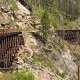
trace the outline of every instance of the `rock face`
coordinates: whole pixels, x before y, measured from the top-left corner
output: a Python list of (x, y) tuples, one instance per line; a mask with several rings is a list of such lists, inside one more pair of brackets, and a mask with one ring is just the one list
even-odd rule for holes
[(19, 13), (23, 15), (26, 14), (26, 15), (30, 15), (30, 11), (24, 7), (21, 3), (17, 1), (17, 4), (19, 9)]
[[(31, 12), (20, 3), (19, 1), (15, 0), (16, 1), (13, 0), (9, 1), (9, 0), (6, 2), (4, 1), (6, 0), (0, 2), (1, 6), (2, 5), (0, 9), (0, 24), (1, 26), (0, 27), (3, 28), (3, 27), (7, 28), (11, 28), (12, 30), (12, 28), (17, 29), (26, 29), (24, 30), (28, 29), (28, 28), (33, 30), (36, 25), (34, 27), (34, 24), (35, 20), (33, 23), (33, 16), (31, 16)], [(3, 26), (1, 25), (4, 24)]]
[[(50, 39), (45, 46), (32, 36), (31, 33), (26, 33), (26, 35), (24, 35), (25, 43), (25, 47), (22, 48), (24, 49), (20, 49), (20, 53), (24, 58), (24, 59), (21, 64), (21, 65), (18, 66), (21, 68), (27, 68), (34, 74), (37, 79), (38, 80), (77, 80), (78, 78), (77, 72), (78, 62), (79, 61), (77, 55), (76, 57), (75, 54), (78, 55), (77, 54), (78, 50), (79, 51), (78, 49), (74, 49), (78, 46), (74, 46), (69, 44), (61, 39), (57, 36), (56, 37), (55, 33), (54, 31), (53, 37), (50, 38)], [(39, 55), (42, 54), (42, 56), (37, 57), (37, 55)], [(43, 66), (46, 64), (48, 64), (47, 66)], [(52, 67), (54, 67), (54, 70), (52, 70)], [(47, 62), (45, 61), (49, 61), (49, 63)], [(45, 54), (42, 53), (44, 52)], [(79, 53), (78, 56), (80, 55)], [(36, 58), (33, 57), (35, 56)], [(45, 63), (44, 65), (42, 64)], [(54, 66), (51, 65), (53, 64)], [(75, 53), (74, 55), (74, 51)], [(50, 63), (52, 64), (49, 64)]]
[[(26, 68), (34, 74), (37, 80), (77, 80), (77, 70), (78, 64), (80, 60), (80, 56), (79, 51), (80, 53), (80, 47), (68, 44), (68, 43), (64, 41), (55, 34), (55, 32), (54, 30), (50, 39), (49, 39), (46, 45), (45, 45), (37, 38), (32, 35), (31, 31), (31, 29), (33, 33), (34, 32), (33, 29), (34, 31), (36, 27), (37, 26), (33, 25), (41, 22), (37, 20), (37, 19), (30, 15), (31, 12), (27, 9), (19, 2), (16, 0), (15, 1), (16, 4), (18, 8), (18, 10), (13, 10), (12, 6), (10, 5), (13, 5), (8, 2), (5, 2), (5, 0), (1, 0), (0, 3), (1, 5), (6, 3), (6, 5), (1, 6), (0, 11), (0, 28), (4, 28), (3, 27), (11, 29), (22, 29), (23, 36), (24, 38), (25, 44), (24, 46), (20, 46), (19, 56), (18, 58), (19, 62), (17, 63), (19, 68)], [(29, 32), (29, 33), (26, 32), (30, 31)]]

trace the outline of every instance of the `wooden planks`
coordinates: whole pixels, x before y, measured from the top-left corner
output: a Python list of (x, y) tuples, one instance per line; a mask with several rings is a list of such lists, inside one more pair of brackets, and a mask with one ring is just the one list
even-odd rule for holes
[(80, 45), (80, 30), (56, 30), (57, 35), (66, 41), (68, 41), (68, 42), (73, 44), (74, 45)]
[(78, 65), (78, 80), (80, 80), (80, 65)]
[(20, 32), (20, 30), (18, 29), (0, 29), (0, 35), (7, 34), (7, 33), (10, 34), (8, 33)]
[(0, 67), (3, 68), (7, 68), (12, 65), (12, 63), (15, 59), (16, 55), (15, 57), (17, 51), (18, 51), (19, 40), (19, 36), (18, 35), (22, 33), (20, 32), (11, 32), (9, 33), (0, 35)]

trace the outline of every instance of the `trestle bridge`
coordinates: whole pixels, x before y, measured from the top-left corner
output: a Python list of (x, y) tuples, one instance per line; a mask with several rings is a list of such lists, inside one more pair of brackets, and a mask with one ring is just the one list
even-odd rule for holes
[[(21, 42), (21, 38), (20, 37), (22, 33), (23, 32), (18, 31), (18, 30), (4, 29), (0, 29), (0, 68), (9, 68), (12, 64), (13, 61), (17, 60), (18, 61), (16, 58), (18, 54), (17, 54), (19, 47), (19, 46)], [(80, 45), (80, 30), (56, 30), (56, 33), (58, 36), (66, 41), (67, 41), (72, 44), (75, 45)], [(80, 64), (78, 67), (78, 80), (80, 80)]]
[(19, 37), (21, 34), (22, 33), (16, 30), (6, 29), (0, 29), (0, 68), (7, 68), (11, 66), (13, 61), (16, 59), (17, 55), (16, 53), (18, 52), (18, 46), (19, 48), (20, 38)]
[(80, 45), (80, 30), (56, 30), (57, 35), (64, 40), (70, 42), (68, 43), (72, 43), (74, 45)]

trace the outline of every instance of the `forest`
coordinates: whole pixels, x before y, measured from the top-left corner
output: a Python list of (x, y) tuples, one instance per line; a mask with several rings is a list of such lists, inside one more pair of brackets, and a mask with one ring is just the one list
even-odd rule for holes
[[(56, 28), (60, 29), (61, 28), (66, 28), (70, 29), (68, 28), (72, 29), (74, 25), (75, 26), (80, 26), (80, 19), (79, 21), (80, 15), (80, 0), (23, 0), (24, 7), (25, 6), (25, 2), (27, 6), (30, 11), (35, 12), (38, 17), (41, 18), (42, 18), (44, 11), (46, 11), (48, 13), (51, 25)], [(21, 0), (19, 0), (21, 1), (23, 1)]]
[(63, 15), (64, 14), (71, 19), (74, 20), (79, 17), (80, 11), (80, 0), (30, 0), (31, 4), (32, 4), (38, 7), (48, 10), (49, 12), (54, 14), (55, 13), (55, 9), (60, 11), (60, 13), (61, 11)]

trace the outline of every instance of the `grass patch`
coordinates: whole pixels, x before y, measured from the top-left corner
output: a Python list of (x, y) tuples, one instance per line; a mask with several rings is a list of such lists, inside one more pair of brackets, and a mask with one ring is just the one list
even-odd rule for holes
[[(61, 26), (61, 24), (57, 16), (58, 16), (59, 13), (53, 14), (52, 15), (49, 11), (48, 13), (49, 15), (49, 19), (52, 26), (56, 28), (60, 28)], [(37, 16), (41, 19), (42, 16), (44, 12), (44, 9), (36, 7), (37, 6), (33, 6), (34, 8), (34, 10)]]
[(9, 3), (12, 4), (12, 9), (14, 10), (18, 10), (18, 7), (15, 1), (13, 0), (8, 0)]
[(63, 42), (61, 45), (60, 43), (60, 48), (63, 49), (65, 48), (65, 44)]
[(24, 71), (20, 71), (20, 72), (6, 73), (4, 73), (0, 76), (0, 80), (35, 80), (35, 78), (33, 74), (29, 72)]
[(17, 72), (13, 73), (13, 75), (12, 80), (35, 80), (35, 79), (32, 73), (24, 71), (20, 71), (22, 72), (16, 73)]
[(46, 57), (45, 53), (39, 53), (41, 54), (34, 53), (33, 60), (33, 62), (39, 65), (40, 64), (43, 66), (48, 68), (52, 71), (54, 71), (54, 66), (52, 61), (50, 60), (48, 60), (47, 55)]
[(63, 78), (65, 78), (66, 75), (65, 72), (61, 72), (63, 73), (58, 73), (59, 76)]
[[(55, 27), (57, 29), (71, 29), (75, 26), (80, 25), (80, 20), (75, 21), (71, 21), (69, 17), (66, 13), (61, 11), (57, 9), (56, 10), (56, 6), (54, 9), (55, 9), (53, 13), (50, 13), (50, 11), (48, 11), (49, 17), (52, 27)], [(39, 18), (41, 19), (42, 15), (43, 15), (44, 9), (42, 8), (38, 8), (40, 7), (32, 6), (34, 7), (34, 11)], [(61, 20), (62, 17), (63, 20)], [(67, 15), (67, 16), (66, 17), (66, 15)]]

